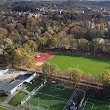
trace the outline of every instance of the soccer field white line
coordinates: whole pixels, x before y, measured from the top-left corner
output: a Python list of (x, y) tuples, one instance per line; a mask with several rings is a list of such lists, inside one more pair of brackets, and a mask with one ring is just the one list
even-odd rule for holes
[[(46, 106), (46, 109), (44, 110), (49, 110), (50, 108), (50, 106), (48, 105), (42, 104), (37, 105), (41, 107), (45, 106)], [(43, 105), (44, 106), (42, 106), (42, 105)]]
[[(87, 103), (92, 104), (91, 109), (89, 110), (94, 110), (94, 108), (95, 104), (90, 101), (89, 100), (89, 99), (92, 100), (102, 103), (107, 103), (108, 105), (108, 110), (110, 110), (109, 106), (110, 104), (107, 102), (102, 101), (94, 99), (88, 98), (85, 103), (83, 109), (83, 110), (87, 110), (86, 107), (87, 104), (89, 104)], [(96, 107), (95, 106), (95, 108), (96, 108)]]
[(108, 110), (110, 110), (110, 104), (107, 102), (106, 102), (99, 100), (89, 98), (86, 100), (90, 100), (88, 99), (92, 100), (102, 103), (107, 103), (108, 105)]
[(65, 90), (65, 87), (62, 88), (62, 89), (58, 87), (60, 85), (55, 85), (54, 88), (60, 90)]
[(91, 106), (89, 110), (93, 110), (94, 104), (95, 103), (87, 102), (86, 101), (85, 107), (84, 105), (83, 110), (87, 110), (86, 106), (88, 103), (92, 105)]
[(69, 101), (66, 99), (55, 96), (47, 94), (40, 92), (37, 93), (48, 96), (55, 98), (66, 101)]
[(27, 102), (23, 105), (30, 110), (49, 110), (50, 108), (50, 106), (49, 105), (41, 104), (40, 103), (36, 106), (32, 105), (31, 106), (29, 102), (29, 105)]
[(88, 98), (89, 101), (89, 99), (92, 100), (102, 103), (108, 103), (109, 106), (110, 104), (107, 102), (105, 102), (100, 100)]

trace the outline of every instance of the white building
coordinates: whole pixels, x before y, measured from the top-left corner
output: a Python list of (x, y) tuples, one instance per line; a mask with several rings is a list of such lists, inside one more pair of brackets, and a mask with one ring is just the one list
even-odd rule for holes
[(16, 79), (11, 82), (6, 82), (0, 81), (0, 91), (2, 91), (6, 93), (7, 94), (13, 94), (17, 89), (17, 88), (21, 86), (24, 82), (29, 83), (35, 78), (36, 74), (37, 73), (30, 73), (32, 74), (27, 74), (21, 75), (15, 78)]
[(0, 71), (0, 75), (2, 75), (7, 72), (8, 72), (8, 69), (3, 69), (1, 70)]

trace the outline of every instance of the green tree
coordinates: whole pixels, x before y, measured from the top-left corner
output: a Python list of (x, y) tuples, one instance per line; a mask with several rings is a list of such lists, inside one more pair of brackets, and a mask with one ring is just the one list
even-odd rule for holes
[(13, 58), (12, 62), (12, 66), (25, 67), (31, 69), (34, 67), (34, 62), (35, 64), (34, 59), (34, 58), (26, 52), (26, 50), (22, 48), (17, 48), (19, 49), (15, 49), (12, 53), (12, 60)]
[(83, 51), (89, 51), (88, 40), (86, 39), (79, 39), (79, 49)]
[(69, 68), (69, 72), (71, 76), (71, 80), (74, 81), (72, 82), (76, 84), (74, 85), (76, 85), (80, 82), (82, 77), (83, 77), (84, 73), (84, 72), (79, 69), (75, 68)]
[(28, 46), (26, 42), (24, 45), (23, 43), (23, 47), (30, 56), (32, 54), (31, 47), (30, 49), (29, 44)]
[(50, 63), (48, 62), (44, 64), (42, 68), (44, 76), (47, 77), (48, 77), (52, 76), (50, 70)]
[(97, 39), (93, 39), (92, 42), (94, 50), (94, 56), (95, 54), (99, 44), (99, 41)]
[(51, 64), (48, 62), (44, 64), (42, 68), (43, 72), (45, 77), (48, 77), (51, 82), (51, 79), (56, 77), (57, 75), (58, 67), (55, 65)]
[(105, 87), (110, 87), (110, 71), (108, 70), (106, 70), (102, 75), (102, 82)]
[(31, 48), (32, 52), (36, 52), (35, 51), (37, 48), (37, 44), (32, 40), (28, 40), (27, 43), (27, 45)]

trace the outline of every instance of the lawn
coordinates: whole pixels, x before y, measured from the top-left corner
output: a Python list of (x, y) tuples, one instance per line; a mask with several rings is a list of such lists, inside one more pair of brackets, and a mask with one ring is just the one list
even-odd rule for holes
[(100, 101), (92, 99), (88, 99), (86, 104), (85, 107), (84, 106), (82, 110), (109, 110), (109, 104), (105, 102)]
[(7, 95), (3, 93), (0, 93), (0, 102), (3, 102), (7, 97)]
[(39, 85), (41, 81), (38, 80), (40, 79), (36, 79), (33, 83), (28, 85), (27, 90), (30, 92), (36, 87)]
[(0, 110), (12, 110), (8, 108), (0, 105)]
[(56, 64), (58, 67), (60, 71), (68, 72), (68, 68), (72, 67), (73, 68), (78, 68), (84, 71), (85, 73), (90, 74), (94, 76), (101, 75), (104, 71), (108, 69), (110, 70), (110, 60), (103, 59), (99, 58), (91, 57), (87, 56), (89, 57), (79, 55), (63, 54), (60, 53), (58, 54), (51, 59), (47, 61), (53, 64)]
[(30, 101), (27, 102), (28, 105), (30, 103), (32, 108), (32, 106), (37, 107), (39, 105), (40, 107), (44, 107), (42, 109), (44, 108), (50, 110), (62, 110), (66, 103), (68, 101), (74, 90), (73, 89), (69, 89), (65, 88), (66, 89), (62, 90), (55, 88), (55, 86), (51, 85), (47, 85), (44, 87), (31, 98)]
[(27, 93), (26, 93), (22, 91), (21, 91), (13, 97), (9, 102), (10, 105), (17, 106), (19, 103), (20, 105), (20, 103), (23, 98), (27, 96)]

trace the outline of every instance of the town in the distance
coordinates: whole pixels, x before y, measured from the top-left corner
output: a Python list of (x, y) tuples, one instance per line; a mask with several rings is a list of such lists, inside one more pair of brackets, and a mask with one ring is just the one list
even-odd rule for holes
[(101, 0), (62, 0), (0, 0), (0, 110), (110, 110), (110, 1), (108, 0), (103, 1)]

